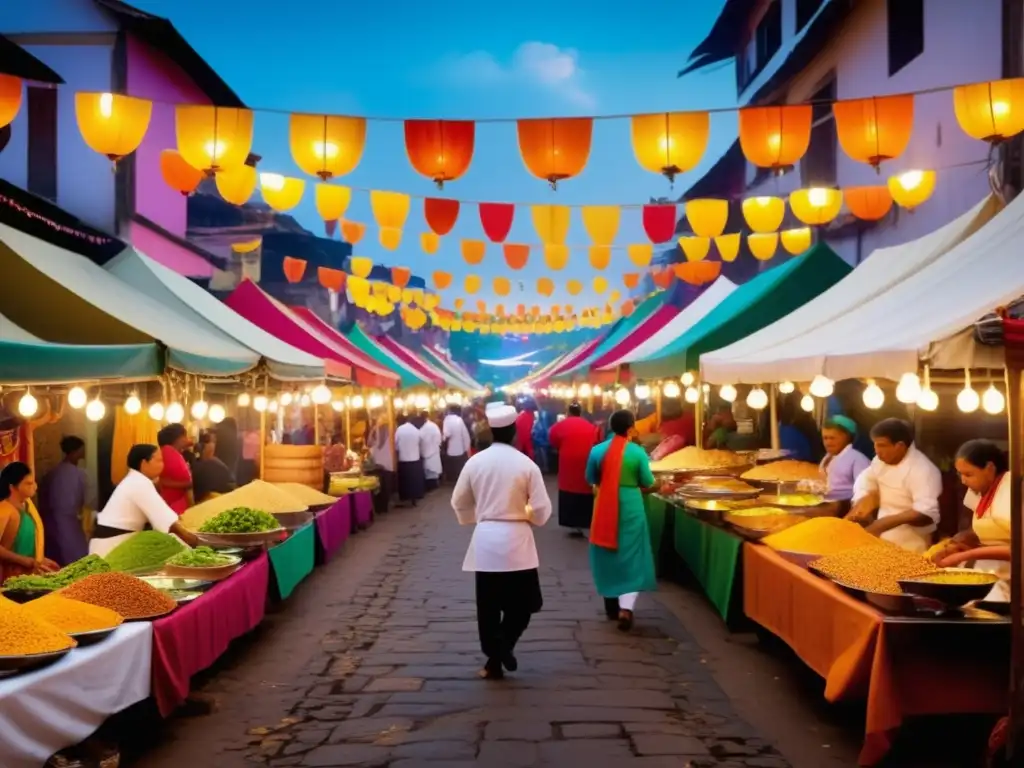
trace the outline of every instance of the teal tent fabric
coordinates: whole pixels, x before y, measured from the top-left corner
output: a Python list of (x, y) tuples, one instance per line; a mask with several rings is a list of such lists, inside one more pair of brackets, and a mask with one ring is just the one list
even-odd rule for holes
[(0, 339), (0, 384), (30, 384), (61, 383), (110, 379), (141, 379), (158, 377), (163, 369), (160, 351), (156, 344), (120, 345), (107, 346), (54, 344), (43, 342), (23, 342)]
[(361, 351), (386, 369), (395, 373), (400, 377), (400, 384), (401, 388), (432, 386), (399, 360), (389, 354), (361, 330), (358, 325), (353, 325), (351, 329), (345, 333), (346, 338), (356, 346)]

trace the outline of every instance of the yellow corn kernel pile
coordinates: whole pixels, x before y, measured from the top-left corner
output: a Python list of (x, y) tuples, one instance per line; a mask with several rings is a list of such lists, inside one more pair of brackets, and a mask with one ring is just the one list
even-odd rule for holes
[(855, 548), (826, 556), (812, 562), (810, 566), (836, 581), (848, 586), (869, 592), (893, 595), (903, 594), (897, 581), (924, 575), (933, 571), (935, 566), (922, 556), (881, 540), (877, 540), (874, 544)]

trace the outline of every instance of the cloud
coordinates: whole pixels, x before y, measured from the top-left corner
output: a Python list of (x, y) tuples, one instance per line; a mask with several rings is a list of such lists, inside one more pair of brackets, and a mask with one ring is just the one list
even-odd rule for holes
[(579, 55), (575, 49), (561, 48), (555, 44), (537, 41), (524, 42), (516, 49), (508, 62), (499, 61), (493, 54), (482, 50), (448, 57), (441, 62), (440, 73), (445, 82), (462, 87), (492, 87), (498, 85), (516, 85), (542, 88), (581, 107), (589, 108), (595, 106), (595, 97), (584, 88), (585, 72), (579, 67)]

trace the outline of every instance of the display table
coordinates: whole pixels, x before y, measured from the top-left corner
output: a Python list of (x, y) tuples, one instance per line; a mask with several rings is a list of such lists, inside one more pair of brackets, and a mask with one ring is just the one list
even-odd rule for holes
[(669, 505), (662, 497), (652, 494), (644, 494), (644, 500), (645, 510), (647, 518), (656, 572), (660, 577), (663, 569), (663, 561), (661, 555), (666, 526), (666, 517), (669, 512)]
[(744, 608), (748, 617), (782, 639), (812, 669), (826, 680), (825, 698), (832, 702), (853, 699), (867, 699), (866, 736), (859, 761), (864, 767), (878, 763), (890, 749), (894, 732), (908, 716), (972, 713), (1006, 714), (1008, 705), (1009, 621), (995, 616), (992, 621), (889, 616), (783, 558), (768, 547), (747, 543), (744, 547)]
[(360, 529), (368, 528), (373, 523), (373, 497), (371, 491), (354, 491), (351, 495), (353, 513), (355, 525)]
[(352, 511), (348, 498), (341, 497), (333, 504), (317, 513), (315, 519), (316, 534), (319, 545), (317, 552), (319, 563), (327, 563), (337, 554), (350, 536)]
[(676, 552), (701, 585), (710, 601), (726, 623), (730, 623), (740, 604), (737, 591), (742, 585), (742, 579), (738, 577), (738, 571), (741, 566), (740, 556), (743, 540), (729, 531), (702, 521), (681, 508), (673, 506), (674, 546)]
[(257, 558), (247, 563), (229, 578), (214, 586), (201, 597), (178, 608), (174, 613), (153, 623), (152, 694), (162, 716), (168, 717), (188, 696), (193, 675), (211, 666), (225, 652), (232, 641), (254, 629), (264, 618), (269, 579), (270, 564), (266, 553), (261, 553)]
[(122, 625), (115, 633), (100, 643), (75, 649), (56, 664), (11, 678), (0, 680), (0, 766), (7, 768), (40, 768), (54, 753), (83, 741), (95, 732), (106, 718), (150, 696), (150, 675), (153, 627), (147, 622)]
[(283, 600), (288, 598), (297, 586), (313, 571), (315, 563), (315, 526), (311, 523), (294, 531), (282, 542), (269, 549), (269, 556), (279, 597)]

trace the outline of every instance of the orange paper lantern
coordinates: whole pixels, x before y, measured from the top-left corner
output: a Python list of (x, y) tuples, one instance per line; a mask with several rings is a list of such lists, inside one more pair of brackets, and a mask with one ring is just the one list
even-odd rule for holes
[(480, 276), (471, 274), (464, 277), (464, 289), (466, 293), (471, 295), (480, 290), (482, 283)]
[(953, 92), (955, 116), (962, 129), (973, 138), (996, 144), (1014, 136), (1024, 130), (1024, 78), (1014, 78), (955, 87)]
[(564, 269), (569, 260), (569, 248), (564, 245), (546, 245), (543, 250), (544, 260), (547, 267), (555, 272)]
[(867, 221), (877, 221), (886, 216), (892, 208), (893, 198), (886, 185), (873, 186), (853, 187), (843, 189), (843, 197), (847, 207), (853, 215), (859, 219)]
[(467, 239), (461, 241), (461, 251), (463, 259), (467, 264), (474, 265), (480, 264), (483, 260), (486, 254), (486, 242), (479, 240), (471, 240)]
[(250, 153), (253, 135), (253, 113), (249, 109), (198, 105), (177, 105), (175, 109), (175, 121), (177, 148), (186, 162), (210, 175), (245, 163)]
[(504, 244), (503, 249), (504, 258), (507, 265), (514, 270), (520, 270), (524, 268), (528, 262), (530, 251), (530, 246), (522, 244)]
[(341, 223), (342, 239), (351, 245), (356, 245), (361, 241), (365, 234), (366, 228), (365, 224), (344, 219)]
[(526, 119), (517, 121), (518, 142), (523, 161), (530, 173), (549, 182), (553, 188), (562, 180), (578, 175), (585, 167), (590, 153), (593, 122), (591, 118), (552, 118), (548, 119)]
[(425, 120), (406, 120), (404, 125), (406, 152), (412, 166), (419, 173), (433, 180), (440, 190), (446, 182), (455, 180), (466, 173), (473, 157), (475, 138), (475, 124), (471, 121)]
[(796, 163), (803, 157), (809, 146), (813, 112), (811, 105), (750, 107), (739, 110), (739, 139), (743, 155), (755, 166), (778, 170)]
[[(551, 296), (554, 291), (554, 282), (549, 278), (543, 277), (538, 279), (537, 284), (537, 292), (543, 296)], [(535, 311), (532, 314), (536, 314), (539, 312)], [(538, 309), (536, 306), (534, 310)]]
[(425, 232), (420, 235), (421, 250), (428, 255), (433, 255), (439, 250), (440, 244), (440, 238), (435, 232)]
[(600, 246), (596, 245), (589, 248), (588, 257), (591, 267), (597, 270), (604, 270), (609, 266), (611, 258), (611, 248), (608, 246)]
[(201, 182), (205, 176), (204, 172), (189, 165), (177, 150), (166, 149), (161, 152), (160, 159), (160, 166), (161, 174), (166, 184), (185, 196), (191, 195)]
[(340, 293), (344, 290), (346, 274), (340, 270), (324, 267), (318, 267), (317, 273), (320, 284), (327, 289), (335, 293)]
[(566, 285), (566, 289), (569, 294), (573, 296), (577, 295), (582, 291), (583, 287), (583, 282), (573, 279), (567, 281)]
[(626, 288), (632, 290), (636, 289), (639, 285), (640, 275), (639, 273), (623, 273), (623, 282)]
[(6, 74), (0, 73), (0, 129), (6, 126), (14, 120), (20, 110), (23, 96), (23, 82), (21, 78)]
[(405, 288), (411, 277), (411, 270), (406, 267), (392, 267), (391, 270), (392, 284), (400, 288)]
[(910, 140), (913, 128), (914, 100), (913, 95), (896, 95), (835, 102), (833, 106), (838, 140), (844, 151), (851, 159), (878, 167), (881, 162), (898, 157), (904, 152)]
[(506, 277), (495, 277), (492, 283), (494, 292), (499, 296), (508, 296), (511, 291), (511, 281)]
[(689, 262), (676, 265), (676, 275), (683, 281), (689, 284), (698, 286), (713, 282), (719, 277), (721, 270), (721, 262), (711, 261), (702, 261), (698, 262)]
[(349, 262), (349, 267), (352, 274), (363, 279), (367, 279), (372, 271), (373, 263), (370, 258), (365, 257), (351, 256)]
[(385, 250), (394, 251), (400, 247), (401, 243), (403, 230), (395, 228), (379, 228), (378, 235), (378, 239), (380, 244)]
[(307, 264), (307, 260), (287, 256), (283, 258), (282, 266), (283, 272), (288, 282), (293, 284), (301, 281), (304, 275)]
[[(671, 287), (675, 272), (671, 267), (666, 267), (665, 269), (652, 271), (651, 275), (654, 282), (657, 287), (663, 289), (667, 289)], [(693, 262), (697, 264), (704, 262)]]
[(78, 126), (84, 140), (90, 148), (115, 162), (136, 150), (143, 140), (151, 118), (152, 101), (118, 94), (77, 92), (75, 96), (75, 109)]
[(432, 277), (434, 285), (437, 290), (445, 290), (451, 285), (452, 279), (452, 273), (441, 271), (434, 271)]

